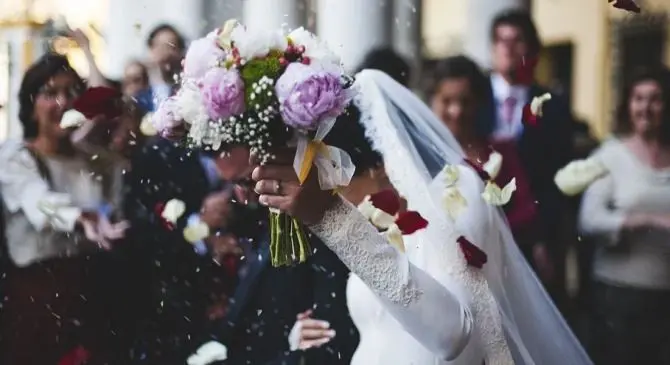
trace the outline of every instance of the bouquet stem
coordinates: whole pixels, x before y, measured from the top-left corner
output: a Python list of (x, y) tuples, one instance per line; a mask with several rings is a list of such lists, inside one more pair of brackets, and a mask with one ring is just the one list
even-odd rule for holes
[(270, 248), (271, 262), (273, 267), (291, 266), (296, 263), (302, 263), (306, 261), (311, 251), (309, 242), (302, 225), (295, 219), (283, 213), (275, 212), (270, 212)]

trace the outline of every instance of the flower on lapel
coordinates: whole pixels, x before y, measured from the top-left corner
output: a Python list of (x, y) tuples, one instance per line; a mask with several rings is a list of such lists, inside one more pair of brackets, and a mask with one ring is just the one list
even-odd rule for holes
[(122, 95), (115, 89), (107, 87), (92, 87), (87, 90), (73, 102), (73, 108), (83, 114), (86, 118), (90, 120), (97, 116), (103, 115), (108, 119), (113, 119), (121, 115), (123, 111), (123, 106), (121, 101)]
[(546, 93), (540, 96), (533, 97), (532, 101), (528, 104), (524, 106), (523, 113), (523, 122), (528, 125), (533, 126), (537, 126), (539, 117), (540, 119), (543, 115), (543, 106), (545, 102), (549, 101), (552, 97), (550, 93)]
[(178, 219), (183, 215), (186, 209), (185, 203), (178, 199), (171, 199), (165, 204), (161, 213), (161, 217), (172, 224), (176, 224)]
[(503, 158), (500, 153), (493, 151), (489, 156), (487, 162), (482, 165), (467, 159), (464, 160), (469, 166), (473, 168), (486, 184), (483, 192), (482, 193), (482, 198), (489, 204), (496, 206), (501, 206), (507, 204), (511, 199), (513, 193), (516, 189), (516, 181), (514, 177), (502, 188), (499, 187), (494, 180), (497, 176), (502, 166)]
[(480, 249), (463, 236), (459, 236), (457, 240), (462, 253), (463, 253), (468, 266), (474, 267), (480, 270), (487, 262), (487, 256), (485, 252)]
[(198, 348), (195, 354), (191, 355), (187, 360), (187, 365), (206, 365), (211, 364), (215, 362), (221, 361), (225, 361), (227, 358), (227, 347), (220, 343), (215, 341), (210, 341)]
[(538, 57), (534, 56), (535, 57), (524, 57), (521, 63), (516, 70), (514, 79), (514, 83), (518, 85), (530, 86), (534, 81), (534, 75), (535, 69), (538, 63)]
[(456, 219), (461, 212), (467, 207), (467, 201), (456, 185), (460, 177), (460, 172), (457, 166), (449, 165), (444, 168), (442, 173), (445, 189), (442, 196), (442, 203), (445, 210), (452, 220)]
[(164, 218), (163, 217), (163, 212), (165, 208), (166, 204), (166, 203), (163, 202), (159, 202), (155, 204), (153, 213), (159, 218), (162, 224), (165, 228), (169, 230), (173, 230), (175, 227), (175, 225)]
[(58, 365), (83, 365), (87, 363), (90, 357), (89, 351), (82, 346), (78, 346), (66, 354), (59, 360)]
[(558, 171), (554, 177), (554, 181), (560, 191), (569, 196), (573, 196), (579, 194), (595, 181), (607, 173), (607, 169), (596, 157), (591, 157), (586, 159), (573, 161)]
[(404, 241), (402, 236), (411, 234), (428, 226), (428, 222), (418, 212), (412, 211), (408, 211), (400, 212), (401, 206), (400, 198), (394, 191), (389, 189), (377, 193), (367, 197), (359, 204), (358, 209), (368, 220), (384, 234), (390, 244), (397, 248), (401, 253), (405, 251)]
[(609, 3), (614, 3), (611, 5), (615, 8), (635, 13), (640, 13), (641, 9), (637, 3), (633, 0), (608, 0)]

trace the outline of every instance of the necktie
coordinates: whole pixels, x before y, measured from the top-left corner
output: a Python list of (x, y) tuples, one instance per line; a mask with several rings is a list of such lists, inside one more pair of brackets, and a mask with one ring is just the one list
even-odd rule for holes
[(513, 121), (515, 109), (517, 103), (517, 99), (511, 96), (506, 98), (503, 102), (501, 106), (501, 116), (503, 120), (506, 124), (513, 124), (514, 120)]

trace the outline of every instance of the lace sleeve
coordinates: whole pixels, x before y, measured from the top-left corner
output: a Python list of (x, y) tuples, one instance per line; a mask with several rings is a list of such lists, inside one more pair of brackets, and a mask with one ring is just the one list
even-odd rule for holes
[(311, 231), (319, 237), (341, 260), (356, 275), (379, 297), (387, 310), (402, 324), (406, 331), (434, 353), (446, 360), (452, 360), (458, 356), (468, 342), (473, 324), (471, 315), (468, 309), (455, 294), (428, 274), (408, 261), (408, 257), (397, 250), (350, 204), (341, 199), (338, 203), (328, 211), (320, 223), (310, 227)]

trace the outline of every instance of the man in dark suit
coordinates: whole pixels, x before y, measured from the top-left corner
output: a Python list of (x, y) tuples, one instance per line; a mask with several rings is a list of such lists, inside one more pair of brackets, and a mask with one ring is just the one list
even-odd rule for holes
[(491, 83), (490, 96), (490, 112), (486, 117), (492, 125), (492, 137), (498, 140), (512, 140), (516, 142), (522, 162), (528, 175), (532, 190), (538, 201), (538, 206), (542, 222), (539, 244), (521, 248), (547, 283), (548, 287), (558, 301), (563, 300), (565, 289), (565, 249), (566, 241), (561, 234), (568, 206), (567, 202), (553, 182), (555, 172), (569, 162), (572, 153), (571, 116), (569, 105), (560, 97), (552, 94), (552, 99), (544, 104), (542, 118), (536, 123), (524, 123), (523, 118), (523, 108), (534, 98), (549, 91), (545, 88), (532, 81), (522, 80), (521, 70), (536, 59), (541, 48), (541, 43), (535, 26), (529, 14), (521, 10), (511, 10), (499, 14), (494, 20), (491, 26), (492, 55), (493, 69), (490, 78)]
[[(358, 332), (349, 315), (346, 299), (346, 287), (350, 271), (336, 255), (314, 236), (310, 236), (312, 253), (307, 262), (290, 267), (275, 268), (270, 264), (269, 249), (268, 210), (255, 203), (256, 196), (249, 179), (252, 167), (249, 163), (249, 152), (244, 148), (233, 148), (224, 155), (219, 156), (215, 161), (224, 180), (236, 183), (233, 192), (234, 201), (245, 202), (246, 212), (237, 211), (228, 229), (241, 237), (248, 237), (243, 243), (246, 254), (241, 262), (239, 283), (231, 302), (225, 321), (220, 321), (217, 330), (217, 341), (228, 347), (228, 359), (224, 364), (233, 365), (255, 364), (262, 365), (348, 365), (359, 342)], [(329, 322), (330, 326), (337, 334), (331, 341), (321, 347), (306, 350), (290, 351), (288, 341), (289, 334), (299, 314), (310, 309), (313, 317)]]
[[(184, 238), (183, 229), (195, 220), (205, 222), (213, 232), (220, 227), (230, 212), (229, 193), (220, 191), (218, 178), (212, 162), (196, 151), (191, 151), (165, 139), (155, 138), (137, 150), (131, 160), (131, 167), (125, 177), (124, 213), (132, 226), (127, 235), (128, 242), (119, 248), (128, 264), (127, 284), (130, 310), (130, 363), (157, 365), (184, 364), (187, 357), (206, 339), (210, 338), (208, 310), (213, 303), (212, 296), (220, 291), (232, 290), (234, 279), (207, 254), (206, 245), (216, 245), (227, 236), (214, 236), (204, 242), (191, 243)], [(161, 217), (164, 206), (174, 198), (185, 203), (185, 212), (175, 224), (168, 222)]]

